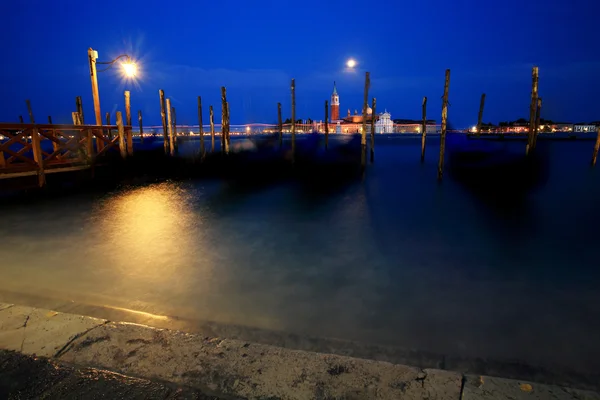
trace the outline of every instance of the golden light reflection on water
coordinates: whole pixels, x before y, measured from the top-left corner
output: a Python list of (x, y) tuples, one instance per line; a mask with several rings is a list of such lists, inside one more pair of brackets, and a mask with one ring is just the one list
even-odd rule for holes
[[(201, 294), (206, 287), (208, 277), (212, 276), (212, 263), (207, 253), (201, 250), (206, 249), (205, 236), (200, 228), (202, 218), (201, 214), (194, 211), (189, 192), (174, 183), (163, 183), (130, 190), (109, 198), (98, 205), (94, 211), (96, 216), (89, 221), (94, 227), (98, 242), (91, 257), (105, 259), (97, 276), (102, 280), (109, 276), (115, 280), (115, 292), (121, 288), (128, 291), (127, 297), (142, 299), (160, 293), (168, 287), (171, 293), (186, 292), (192, 284), (189, 276), (201, 277), (193, 281), (194, 288)], [(138, 306), (129, 303), (128, 306), (138, 309), (145, 308)], [(198, 252), (202, 252), (202, 257), (198, 257)]]

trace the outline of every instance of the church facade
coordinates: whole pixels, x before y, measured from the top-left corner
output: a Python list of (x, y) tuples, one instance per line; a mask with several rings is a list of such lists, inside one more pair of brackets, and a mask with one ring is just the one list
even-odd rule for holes
[(340, 101), (335, 82), (334, 83), (333, 92), (331, 96), (331, 106), (330, 114), (331, 116), (330, 123), (335, 124), (335, 132), (343, 134), (361, 133), (362, 130), (363, 118), (367, 125), (367, 132), (371, 132), (371, 123), (374, 118), (375, 122), (375, 133), (394, 133), (394, 125), (390, 113), (386, 111), (377, 115), (373, 115), (372, 107), (367, 106), (366, 115), (359, 114), (357, 108), (352, 115), (349, 108), (345, 117), (340, 118)]

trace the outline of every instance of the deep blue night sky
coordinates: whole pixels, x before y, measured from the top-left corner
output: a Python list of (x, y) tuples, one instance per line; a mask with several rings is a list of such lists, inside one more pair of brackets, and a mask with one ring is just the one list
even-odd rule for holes
[[(445, 68), (451, 68), (449, 121), (453, 127), (466, 127), (475, 124), (481, 92), (487, 92), (484, 122), (528, 117), (532, 65), (540, 66), (540, 95), (544, 98), (543, 118), (572, 122), (600, 120), (600, 34), (596, 25), (600, 2), (592, 0), (509, 0), (501, 1), (477, 0), (367, 1), (305, 0), (300, 2), (278, 1), (114, 1), (92, 2), (72, 1), (10, 0), (2, 2), (3, 28), (0, 50), (3, 60), (0, 75), (1, 99), (0, 122), (17, 121), (19, 115), (27, 116), (25, 99), (30, 98), (38, 121), (43, 122), (50, 114), (56, 122), (69, 122), (77, 94), (83, 97), (86, 122), (93, 122), (93, 111), (87, 61), (87, 47), (98, 50), (101, 62), (123, 53), (133, 53), (143, 68), (138, 86), (122, 82), (117, 73), (105, 72), (99, 76), (102, 113), (123, 110), (123, 90), (132, 90), (132, 111), (143, 110), (146, 124), (160, 124), (158, 89), (163, 88), (177, 109), (178, 123), (197, 124), (196, 96), (203, 95), (207, 123), (209, 103), (214, 105), (220, 120), (220, 86), (227, 86), (233, 124), (276, 121), (276, 102), (283, 103), (284, 118), (290, 115), (289, 80), (297, 78), (297, 118), (323, 119), (323, 103), (330, 96), (334, 79), (338, 82), (341, 114), (361, 108), (364, 71), (372, 72), (371, 96), (377, 97), (378, 112), (386, 108), (394, 118), (419, 118), (422, 96), (429, 97), (429, 116), (439, 121)], [(355, 73), (344, 72), (344, 61), (351, 56), (360, 63)]]

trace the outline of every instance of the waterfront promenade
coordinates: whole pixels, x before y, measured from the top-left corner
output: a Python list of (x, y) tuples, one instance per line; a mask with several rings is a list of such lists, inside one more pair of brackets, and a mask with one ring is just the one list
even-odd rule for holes
[[(25, 358), (0, 350), (0, 390), (12, 397), (61, 397), (60, 387), (72, 396), (78, 393), (69, 390), (75, 380), (80, 393), (87, 388), (98, 398), (106, 393), (121, 394), (128, 398), (202, 398), (270, 399), (464, 399), (600, 399), (598, 393), (530, 382), (459, 373), (437, 369), (426, 369), (356, 358), (287, 349), (232, 339), (206, 336), (57, 312), (50, 310), (0, 303), (0, 349), (38, 356), (43, 359)], [(34, 373), (27, 384), (23, 383), (25, 370)]]

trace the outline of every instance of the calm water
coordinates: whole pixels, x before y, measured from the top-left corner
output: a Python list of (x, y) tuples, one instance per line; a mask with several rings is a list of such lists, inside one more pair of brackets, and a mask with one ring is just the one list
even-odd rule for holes
[[(215, 181), (152, 184), (143, 187), (127, 188), (103, 195), (79, 195), (27, 206), (0, 209), (0, 238), (1, 272), (0, 289), (61, 296), (69, 300), (127, 308), (158, 314), (372, 343), (474, 357), (518, 358), (537, 365), (600, 370), (600, 245), (600, 167), (589, 169), (593, 142), (543, 142), (538, 145), (551, 159), (549, 180), (534, 193), (507, 195), (513, 206), (501, 207), (503, 201), (478, 197), (447, 176), (441, 186), (435, 181), (438, 144), (433, 138), (425, 165), (419, 162), (420, 145), (418, 139), (378, 138), (376, 163), (369, 168), (365, 181), (343, 186), (325, 196), (296, 183), (280, 184), (252, 191)], [(524, 143), (499, 144), (521, 151)]]

